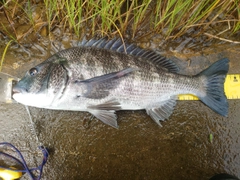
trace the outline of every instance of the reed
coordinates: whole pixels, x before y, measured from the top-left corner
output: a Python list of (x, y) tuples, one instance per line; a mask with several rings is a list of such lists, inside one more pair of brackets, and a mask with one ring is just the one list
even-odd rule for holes
[(13, 41), (14, 40), (10, 40), (6, 45), (3, 52), (0, 63), (0, 72), (1, 72), (4, 60), (4, 59), (6, 55), (6, 51), (7, 53), (8, 48)]
[(12, 39), (19, 41), (18, 35), (16, 29), (19, 24), (19, 17), (31, 25), (36, 33), (43, 26), (37, 26), (38, 22), (33, 18), (34, 10), (33, 6), (42, 6), (41, 20), (43, 25), (48, 27), (48, 34), (56, 27), (62, 28), (62, 31), (69, 31), (79, 37), (85, 33), (91, 35), (98, 34), (112, 36), (118, 35), (123, 36), (127, 33), (131, 32), (131, 36), (134, 37), (141, 31), (145, 28), (148, 33), (152, 33), (163, 34), (166, 39), (179, 37), (188, 31), (191, 27), (201, 28), (200, 34), (205, 32), (211, 24), (229, 24), (229, 33), (234, 34), (240, 30), (240, 0), (234, 0), (155, 0), (157, 1), (149, 0), (84, 0), (44, 0), (40, 1), (32, 0), (4, 0), (0, 8), (4, 10), (5, 21), (1, 22), (0, 31), (7, 35)]

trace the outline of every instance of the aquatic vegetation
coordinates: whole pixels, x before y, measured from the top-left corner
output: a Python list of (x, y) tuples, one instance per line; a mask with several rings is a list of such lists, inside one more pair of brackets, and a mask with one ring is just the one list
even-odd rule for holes
[[(240, 30), (240, 11), (239, 0), (227, 0), (223, 1), (217, 0), (161, 0), (157, 1), (149, 0), (144, 0), (140, 1), (136, 0), (131, 1), (127, 0), (56, 0), (4, 0), (0, 8), (3, 10), (1, 15), (4, 20), (1, 22), (0, 31), (12, 39), (20, 40), (33, 32), (40, 32), (44, 29), (45, 35), (49, 35), (56, 28), (60, 28), (65, 32), (70, 32), (80, 37), (84, 34), (92, 35), (96, 34), (112, 36), (118, 35), (123, 36), (129, 33), (132, 38), (139, 34), (144, 35), (151, 33), (163, 34), (166, 39), (179, 37), (185, 33), (191, 28), (195, 28), (199, 30), (198, 35), (203, 34), (210, 26), (215, 25), (226, 27), (228, 26), (227, 31), (231, 36)], [(17, 31), (18, 26), (27, 26), (22, 34)], [(213, 35), (218, 35), (226, 30), (226, 29), (217, 30)]]

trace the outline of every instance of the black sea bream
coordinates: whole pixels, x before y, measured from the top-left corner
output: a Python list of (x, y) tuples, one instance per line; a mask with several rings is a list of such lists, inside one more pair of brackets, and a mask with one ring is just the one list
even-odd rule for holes
[(86, 111), (110, 126), (117, 127), (117, 117), (115, 112), (119, 110), (136, 110), (145, 109), (147, 113), (157, 124), (161, 125), (160, 120), (165, 120), (171, 115), (177, 100), (177, 95), (182, 94), (192, 94), (198, 96), (200, 100), (216, 112), (223, 116), (227, 116), (228, 110), (228, 103), (224, 91), (223, 85), (229, 68), (228, 64), (229, 60), (225, 58), (216, 62), (207, 69), (194, 76), (189, 76), (177, 74), (178, 68), (172, 61), (152, 51), (139, 48), (132, 44), (131, 45), (123, 44), (120, 39), (114, 39), (109, 41), (105, 39), (93, 40), (87, 41), (83, 41), (79, 47), (75, 47), (58, 52), (40, 64), (29, 70), (13, 89), (13, 98), (21, 104), (42, 108), (59, 110)]

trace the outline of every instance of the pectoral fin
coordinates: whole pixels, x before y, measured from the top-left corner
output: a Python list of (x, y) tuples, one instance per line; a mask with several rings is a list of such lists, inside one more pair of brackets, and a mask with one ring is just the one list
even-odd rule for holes
[(150, 115), (151, 118), (160, 126), (162, 126), (160, 122), (161, 119), (162, 121), (169, 118), (169, 117), (172, 113), (175, 105), (176, 105), (176, 97), (174, 97), (176, 96), (172, 97), (168, 100), (167, 100), (160, 102), (160, 106), (158, 107), (157, 107), (146, 109), (147, 114)]
[(95, 77), (90, 79), (79, 81), (75, 81), (75, 82), (84, 87), (84, 92), (81, 96), (88, 98), (95, 99), (101, 99), (106, 97), (109, 95), (109, 91), (117, 87), (122, 79), (126, 76), (136, 70), (133, 68), (127, 68), (120, 71), (107, 74), (100, 76)]

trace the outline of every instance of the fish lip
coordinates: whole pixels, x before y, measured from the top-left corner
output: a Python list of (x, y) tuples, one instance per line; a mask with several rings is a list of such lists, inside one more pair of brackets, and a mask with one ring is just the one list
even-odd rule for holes
[(14, 86), (12, 90), (12, 94), (17, 94), (25, 92), (24, 91), (22, 88)]
[(12, 90), (13, 94), (17, 94), (22, 92), (19, 90), (14, 89)]

